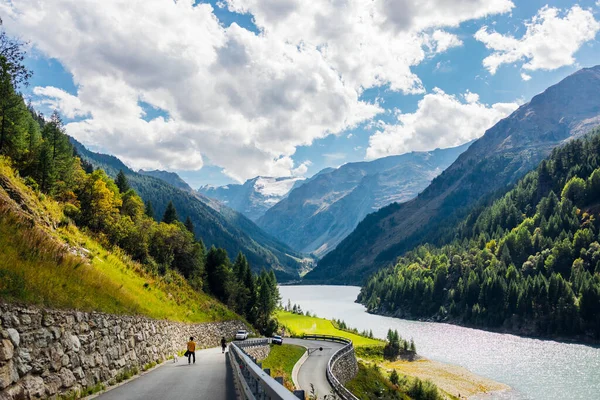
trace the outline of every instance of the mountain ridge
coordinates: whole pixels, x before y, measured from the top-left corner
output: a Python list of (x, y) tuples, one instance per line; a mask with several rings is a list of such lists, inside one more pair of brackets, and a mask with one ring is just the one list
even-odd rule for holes
[(537, 95), (510, 115), (493, 126), (425, 189), (417, 198), (402, 204), (393, 204), (367, 216), (357, 227), (335, 250), (324, 257), (305, 279), (315, 281), (329, 281), (355, 283), (362, 281), (368, 274), (390, 263), (398, 256), (417, 245), (426, 242), (436, 243), (452, 223), (464, 216), (475, 203), (495, 191), (501, 191), (531, 170), (557, 146), (569, 139), (580, 137), (600, 123), (600, 101), (597, 94), (600, 89), (600, 65), (578, 71)]
[(177, 173), (173, 172), (166, 171), (160, 170), (152, 170), (148, 171), (141, 169), (136, 172), (143, 175), (152, 176), (156, 178), (160, 179), (168, 183), (173, 186), (185, 191), (194, 191)]
[(278, 178), (263, 176), (258, 176), (248, 180), (242, 184), (230, 184), (222, 186), (217, 186), (205, 185), (198, 188), (197, 192), (205, 196), (218, 201), (235, 210), (241, 213), (253, 221), (257, 220), (272, 206), (287, 196), (292, 189), (302, 184), (305, 178), (295, 177), (282, 177)]
[(417, 195), (434, 177), (440, 173), (469, 146), (472, 142), (449, 149), (437, 149), (427, 152), (414, 152), (386, 157), (371, 161), (364, 161), (345, 164), (338, 168), (321, 172), (291, 191), (286, 197), (268, 210), (256, 223), (265, 230), (296, 250), (321, 256), (331, 250), (349, 234), (366, 215), (393, 202), (407, 200)]

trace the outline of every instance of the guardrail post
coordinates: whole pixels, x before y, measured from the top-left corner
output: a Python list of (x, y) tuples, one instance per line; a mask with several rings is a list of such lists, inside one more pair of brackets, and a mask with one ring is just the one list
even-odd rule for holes
[(266, 368), (262, 370), (266, 373), (266, 374), (270, 376), (271, 375), (271, 371), (270, 368)]
[(304, 400), (305, 400), (305, 391), (303, 390), (294, 390), (293, 394), (299, 399)]

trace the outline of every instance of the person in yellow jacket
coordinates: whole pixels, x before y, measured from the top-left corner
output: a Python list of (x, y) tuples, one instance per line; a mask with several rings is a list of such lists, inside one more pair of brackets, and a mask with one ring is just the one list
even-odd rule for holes
[(190, 337), (190, 341), (187, 344), (187, 350), (186, 354), (188, 358), (188, 364), (192, 363), (191, 362), (192, 356), (193, 358), (193, 363), (195, 363), (195, 352), (196, 344), (193, 340), (193, 337)]

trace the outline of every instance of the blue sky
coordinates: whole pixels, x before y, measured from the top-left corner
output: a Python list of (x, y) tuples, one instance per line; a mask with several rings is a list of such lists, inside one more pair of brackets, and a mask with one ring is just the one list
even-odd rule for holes
[[(272, 18), (280, 9), (269, 8), (272, 2), (256, 0), (230, 0), (224, 8), (211, 1), (212, 8), (199, 17), (181, 6), (164, 14), (187, 18), (175, 32), (169, 32), (170, 22), (150, 21), (173, 36), (172, 48), (179, 37), (186, 38), (182, 53), (192, 49), (200, 55), (191, 65), (190, 58), (164, 51), (157, 38), (154, 49), (151, 38), (139, 54), (122, 41), (131, 39), (133, 48), (140, 41), (142, 25), (127, 32), (127, 23), (112, 26), (73, 1), (60, 0), (65, 15), (74, 20), (85, 14), (105, 30), (77, 32), (82, 23), (74, 23), (55, 37), (43, 21), (29, 30), (19, 15), (43, 6), (41, 0), (26, 0), (19, 6), (0, 1), (9, 18), (4, 18), (7, 31), (32, 43), (27, 64), (35, 73), (25, 93), (48, 116), (55, 107), (64, 114), (68, 132), (93, 149), (117, 155), (133, 167), (158, 168), (176, 171), (195, 188), (204, 184), (220, 185), (250, 178), (252, 174), (273, 175), (302, 174), (309, 176), (324, 168), (412, 150), (426, 150), (460, 144), (483, 134), (485, 128), (536, 94), (580, 68), (600, 64), (597, 36), (600, 8), (598, 1), (513, 1), (509, 11), (499, 11), (510, 0), (489, 0), (498, 5), (495, 11), (478, 0), (473, 0), (473, 17), (463, 13), (450, 21), (429, 19), (417, 9), (411, 26), (388, 28), (380, 26), (368, 27), (382, 37), (371, 36), (364, 42), (371, 47), (393, 45), (387, 60), (365, 51), (356, 58), (347, 43), (326, 29), (307, 33), (277, 22), (290, 18), (304, 25), (319, 17), (318, 0), (310, 10), (299, 9)], [(427, 50), (418, 57), (418, 46), (406, 49), (420, 59), (408, 63), (407, 68), (418, 80), (419, 90), (403, 87), (394, 63), (407, 40), (387, 43), (390, 37), (408, 35), (421, 39), (437, 30), (453, 37), (454, 44), (441, 51)], [(515, 60), (508, 57), (493, 70), (483, 62), (511, 39), (517, 41), (512, 53), (522, 55)], [(143, 20), (157, 18), (157, 11), (175, 7), (167, 1), (148, 1), (148, 10), (129, 10)], [(229, 62), (245, 63), (244, 69), (222, 77), (211, 58), (215, 48), (218, 58)], [(554, 44), (573, 30), (579, 39), (544, 48), (544, 42)], [(255, 94), (274, 103), (257, 106), (247, 99)], [(342, 62), (323, 51), (326, 47), (340, 51)], [(107, 42), (107, 37), (119, 37), (124, 50)], [(185, 73), (194, 74), (185, 97), (177, 97), (186, 91)], [(446, 119), (440, 121), (435, 114), (439, 106)], [(112, 126), (108, 121), (115, 109), (119, 111)], [(293, 59), (293, 65), (280, 65), (287, 56)], [(323, 102), (308, 110), (305, 103)], [(108, 7), (102, 14), (122, 12)], [(383, 83), (374, 85), (371, 80), (380, 78)], [(296, 47), (301, 55), (284, 46)], [(214, 26), (213, 15), (222, 29)]]

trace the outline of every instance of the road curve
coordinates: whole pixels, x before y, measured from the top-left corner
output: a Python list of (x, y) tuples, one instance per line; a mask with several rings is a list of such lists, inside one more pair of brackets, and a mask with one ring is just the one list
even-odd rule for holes
[(327, 380), (326, 374), (326, 370), (329, 359), (333, 356), (336, 351), (342, 348), (345, 344), (325, 341), (309, 340), (289, 338), (284, 338), (284, 343), (302, 346), (311, 349), (317, 349), (323, 347), (322, 351), (317, 350), (311, 353), (300, 368), (298, 375), (298, 381), (301, 389), (305, 390), (306, 394), (310, 394), (311, 386), (312, 382), (319, 400), (324, 399), (324, 396), (329, 395), (332, 390), (332, 388)]
[(211, 400), (236, 400), (232, 369), (227, 367), (228, 357), (222, 353), (220, 348), (196, 351), (196, 363), (189, 366), (185, 357), (179, 357), (178, 362), (167, 361), (165, 365), (150, 372), (128, 383), (100, 395), (97, 399), (104, 400), (122, 400), (163, 399), (184, 400), (188, 399)]

